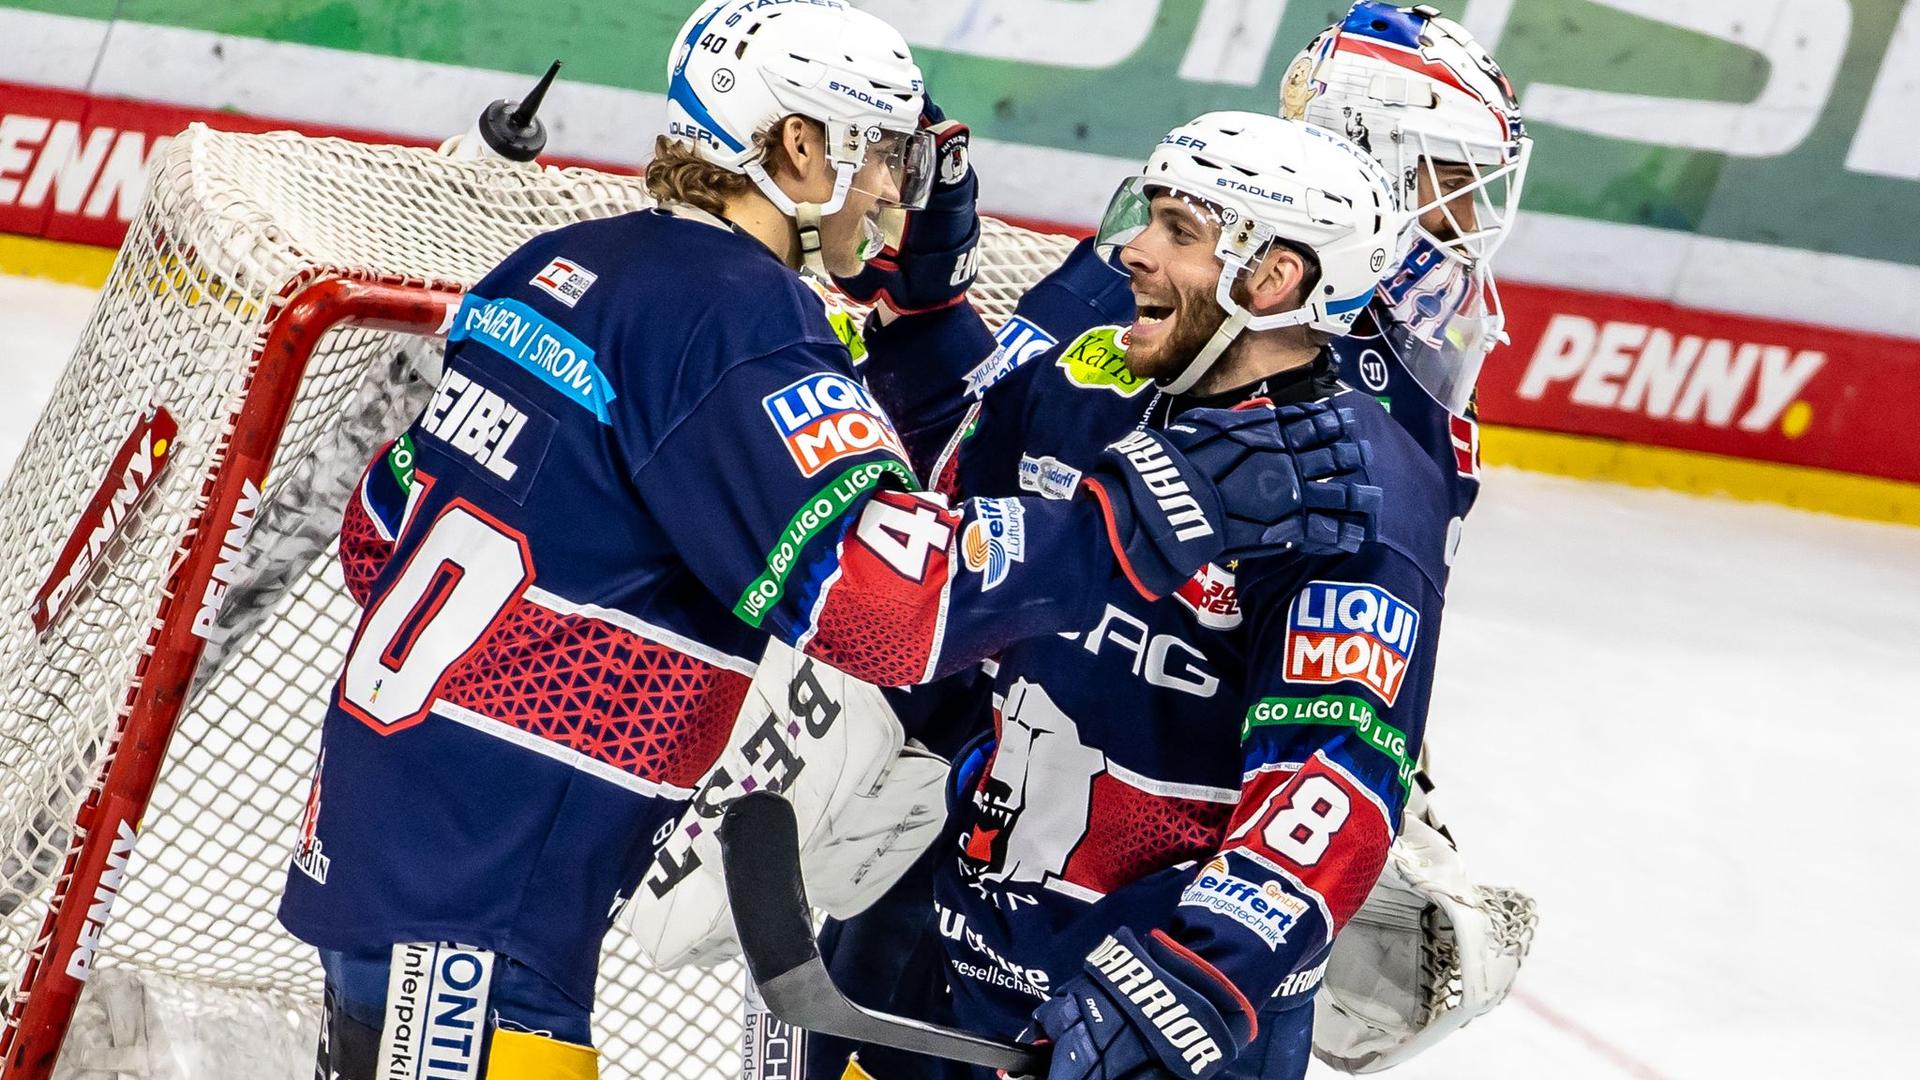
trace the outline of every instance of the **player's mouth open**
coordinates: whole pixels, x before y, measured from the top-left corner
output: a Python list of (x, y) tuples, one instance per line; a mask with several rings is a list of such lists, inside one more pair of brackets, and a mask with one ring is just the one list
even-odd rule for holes
[(1173, 316), (1175, 309), (1172, 305), (1158, 304), (1141, 301), (1136, 303), (1136, 318), (1133, 325), (1134, 335), (1157, 332), (1165, 322)]

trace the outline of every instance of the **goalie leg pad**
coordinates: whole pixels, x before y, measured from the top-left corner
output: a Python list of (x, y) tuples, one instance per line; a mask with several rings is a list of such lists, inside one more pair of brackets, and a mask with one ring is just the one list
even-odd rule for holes
[(398, 943), (389, 950), (320, 950), (325, 977), (325, 1011), (316, 1061), (316, 1077), (326, 1080), (407, 1080), (457, 1074), (480, 1080), (595, 1080), (598, 1058), (590, 1044), (589, 1009), (566, 996), (553, 982), (523, 964), (487, 950), (446, 943)]

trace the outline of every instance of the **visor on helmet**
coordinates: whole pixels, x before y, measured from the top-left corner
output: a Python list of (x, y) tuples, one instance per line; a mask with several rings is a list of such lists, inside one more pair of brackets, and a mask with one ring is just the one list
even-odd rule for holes
[(932, 132), (922, 129), (906, 132), (883, 129), (876, 126), (867, 130), (864, 159), (852, 182), (852, 188), (876, 199), (882, 207), (916, 210), (925, 208), (935, 175), (935, 149)]
[(1191, 213), (1205, 233), (1195, 239), (1211, 245), (1216, 244), (1221, 230), (1236, 221), (1240, 215), (1230, 207), (1224, 208), (1209, 200), (1145, 175), (1137, 175), (1128, 178), (1119, 185), (1109, 203), (1095, 237), (1096, 248), (1103, 258), (1109, 259), (1147, 230), (1153, 219), (1153, 199), (1160, 197), (1174, 197)]

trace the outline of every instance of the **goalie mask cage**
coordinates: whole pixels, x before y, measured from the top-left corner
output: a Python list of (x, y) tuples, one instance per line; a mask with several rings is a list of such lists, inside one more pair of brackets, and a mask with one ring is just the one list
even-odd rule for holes
[[(298, 136), (225, 134), (194, 125), (157, 155), (146, 198), (75, 352), (0, 495), (0, 1008), (0, 1077), (27, 1080), (94, 1069), (241, 1077), (310, 1076), (321, 977), (313, 951), (278, 927), (274, 913), (302, 813), (325, 703), (358, 616), (332, 557), (341, 506), (374, 448), (403, 429), (431, 389), (414, 371), (413, 354), (440, 346), (416, 335), (443, 334), (462, 290), (531, 236), (569, 223), (642, 209), (649, 201), (637, 177), (440, 158), (427, 151)], [(604, 951), (594, 1023), (605, 1076), (716, 1078), (737, 1069), (739, 968), (653, 972), (617, 927)], [(1058, 262), (1072, 242), (987, 221), (975, 302), (995, 322), (1005, 318), (1019, 292)], [(42, 635), (28, 613), (92, 504), (105, 523), (73, 548), (93, 566)], [(158, 406), (172, 421), (145, 427), (155, 481), (135, 503), (109, 465)]]

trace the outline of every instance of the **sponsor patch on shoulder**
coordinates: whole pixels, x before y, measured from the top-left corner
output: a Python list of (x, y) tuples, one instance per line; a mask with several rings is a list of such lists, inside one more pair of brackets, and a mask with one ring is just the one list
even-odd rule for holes
[(1179, 905), (1203, 908), (1225, 916), (1249, 929), (1273, 952), (1285, 941), (1287, 934), (1309, 906), (1305, 901), (1290, 894), (1277, 881), (1258, 882), (1232, 874), (1225, 856), (1216, 856), (1204, 866), (1199, 875), (1182, 893)]
[(1238, 601), (1235, 574), (1212, 563), (1208, 563), (1190, 579), (1177, 589), (1175, 594), (1180, 603), (1193, 613), (1202, 627), (1218, 630), (1229, 630), (1241, 624), (1242, 616)]
[(1082, 478), (1082, 472), (1051, 456), (1022, 455), (1018, 468), (1018, 477), (1020, 489), (1037, 493), (1047, 498), (1063, 500), (1071, 499)]
[(1035, 324), (1015, 314), (995, 331), (996, 350), (966, 376), (966, 392), (977, 398), (992, 386), (1057, 344), (1057, 339)]
[(982, 591), (989, 591), (1005, 580), (1013, 564), (1024, 560), (1024, 510), (1017, 499), (976, 499), (971, 501), (975, 516), (962, 533), (960, 550), (967, 569), (983, 574)]
[(1087, 331), (1061, 352), (1057, 362), (1072, 384), (1091, 389), (1104, 389), (1130, 399), (1148, 386), (1149, 381), (1134, 374), (1125, 360), (1131, 328), (1112, 325), (1095, 327)]
[(883, 449), (905, 461), (906, 453), (893, 426), (873, 397), (855, 380), (833, 372), (820, 372), (808, 375), (763, 398), (763, 407), (803, 475), (812, 477), (841, 459)]
[(1374, 706), (1364, 698), (1340, 695), (1325, 695), (1309, 698), (1264, 697), (1249, 707), (1243, 722), (1242, 739), (1247, 740), (1257, 729), (1303, 725), (1317, 725), (1350, 729), (1365, 743), (1388, 758), (1394, 764), (1396, 784), (1406, 791), (1418, 764), (1405, 734), (1381, 718)]
[(1324, 685), (1353, 681), (1368, 689), (1390, 707), (1398, 697), (1417, 638), (1419, 612), (1386, 590), (1374, 584), (1313, 580), (1296, 595), (1289, 610), (1284, 678), (1287, 682)]
[(494, 956), (489, 950), (444, 943), (395, 943), (390, 962), (388, 994), (375, 1075), (393, 1080), (480, 1076)]
[(611, 424), (609, 405), (617, 396), (605, 371), (597, 365), (595, 351), (565, 328), (523, 302), (511, 299), (491, 300), (470, 292), (463, 298), (447, 340), (451, 343), (472, 340), (511, 360), (575, 404), (593, 413), (600, 423)]
[(574, 307), (596, 280), (598, 275), (565, 258), (553, 258), (541, 272), (531, 279), (530, 283), (569, 307)]

